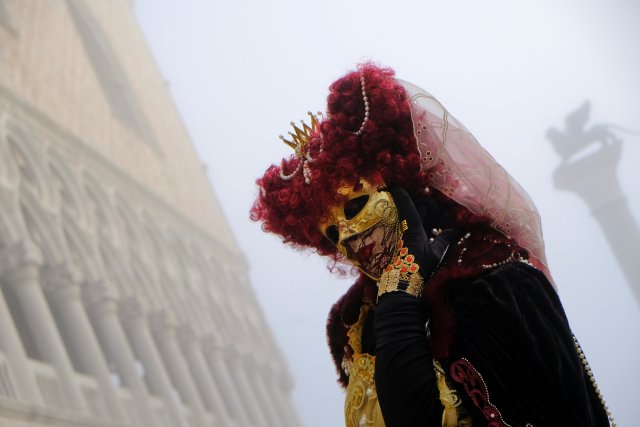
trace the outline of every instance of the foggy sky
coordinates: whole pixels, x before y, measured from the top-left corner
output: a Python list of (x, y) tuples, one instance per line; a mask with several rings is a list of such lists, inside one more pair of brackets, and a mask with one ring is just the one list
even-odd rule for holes
[[(294, 401), (307, 427), (343, 426), (343, 398), (326, 344), (324, 327), (329, 308), (354, 279), (340, 280), (327, 273), (324, 260), (293, 251), (249, 221), (248, 212), (256, 193), (254, 180), (290, 151), (276, 136), (288, 132), (288, 122), (304, 118), (307, 111), (324, 110), (328, 84), (362, 61), (371, 60), (395, 68), (398, 76), (430, 91), (461, 121), (530, 194), (541, 212), (549, 263), (574, 332), (580, 340), (605, 397), (619, 425), (634, 425), (640, 417), (635, 384), (640, 380), (640, 311), (599, 227), (586, 206), (575, 194), (554, 189), (552, 174), (562, 161), (544, 135), (549, 127), (564, 129), (564, 119), (587, 99), (591, 104), (590, 124), (607, 123), (630, 129), (640, 130), (640, 5), (632, 0), (503, 2), (495, 1), (400, 2), (370, 1), (331, 1), (325, 2), (273, 1), (135, 0), (135, 11), (202, 161), (207, 165), (209, 177), (241, 249), (249, 261), (253, 285), (295, 378)], [(618, 176), (636, 222), (640, 220), (640, 184), (636, 170), (640, 155), (640, 135), (617, 130), (617, 136), (625, 141)]]

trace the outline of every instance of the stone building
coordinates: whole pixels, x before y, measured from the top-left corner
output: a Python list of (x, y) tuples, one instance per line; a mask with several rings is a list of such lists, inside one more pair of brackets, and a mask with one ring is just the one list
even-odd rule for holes
[(0, 426), (278, 426), (291, 427), (300, 425), (290, 399), (291, 379), (248, 281), (246, 261), (234, 241), (203, 170), (135, 20), (131, 0), (0, 0)]

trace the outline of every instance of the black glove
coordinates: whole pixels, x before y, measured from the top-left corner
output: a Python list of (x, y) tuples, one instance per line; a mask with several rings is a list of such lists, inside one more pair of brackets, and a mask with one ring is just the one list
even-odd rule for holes
[(387, 292), (404, 291), (413, 295), (419, 297), (426, 281), (436, 270), (446, 255), (450, 246), (455, 242), (458, 233), (450, 229), (442, 231), (432, 239), (428, 238), (423, 226), (417, 209), (408, 193), (402, 187), (391, 187), (387, 189), (394, 199), (403, 231), (402, 238), (403, 242), (399, 253), (391, 264), (381, 276), (379, 290), (379, 296)]

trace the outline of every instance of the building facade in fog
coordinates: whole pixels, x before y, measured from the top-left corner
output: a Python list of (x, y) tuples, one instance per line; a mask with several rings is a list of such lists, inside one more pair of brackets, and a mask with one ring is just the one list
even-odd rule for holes
[(248, 281), (246, 261), (236, 245), (162, 79), (136, 24), (130, 0), (0, 0), (0, 426), (299, 426), (290, 398), (291, 379)]

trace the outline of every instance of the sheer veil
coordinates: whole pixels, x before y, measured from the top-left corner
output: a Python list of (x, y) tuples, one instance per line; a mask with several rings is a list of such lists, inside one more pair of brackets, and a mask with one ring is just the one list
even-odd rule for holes
[(457, 120), (452, 116), (437, 99), (424, 90), (410, 83), (397, 79), (409, 96), (414, 131), (421, 158), (422, 168), (428, 173), (429, 185), (465, 207), (475, 214), (488, 218), (496, 230), (513, 239), (522, 247), (529, 251), (531, 264), (543, 271), (555, 288), (546, 261), (540, 217), (535, 205), (526, 192), (508, 172), (480, 145), (472, 134)]

